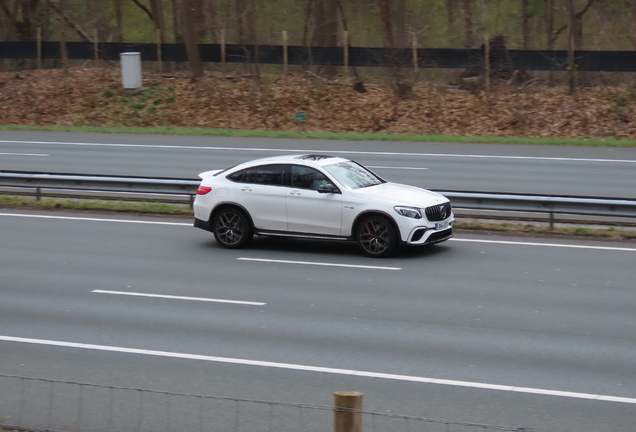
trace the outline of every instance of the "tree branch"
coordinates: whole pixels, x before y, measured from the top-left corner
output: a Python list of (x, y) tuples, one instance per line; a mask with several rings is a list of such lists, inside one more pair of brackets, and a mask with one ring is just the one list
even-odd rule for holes
[(142, 4), (137, 0), (133, 0), (133, 2), (147, 14), (150, 19), (150, 20), (154, 22), (154, 19), (152, 14), (151, 11)]
[(9, 20), (12, 20), (12, 15), (10, 10), (5, 0), (0, 0), (0, 8), (4, 13)]
[(50, 0), (47, 0), (48, 5), (57, 13), (66, 24), (70, 27), (84, 40), (91, 43), (95, 42), (78, 26), (78, 25), (74, 23), (66, 13), (62, 10), (58, 4), (54, 3)]
[[(588, 0), (588, 2), (584, 8), (579, 12), (575, 14), (575, 18), (576, 20), (580, 20), (585, 13), (587, 12), (594, 2), (596, 0)], [(563, 26), (553, 33), (552, 42), (556, 41), (556, 40), (561, 32), (568, 28), (568, 24), (564, 24)]]

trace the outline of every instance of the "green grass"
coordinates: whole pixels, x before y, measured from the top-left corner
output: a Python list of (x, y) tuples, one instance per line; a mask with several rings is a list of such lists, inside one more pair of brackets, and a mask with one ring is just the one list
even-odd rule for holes
[(294, 132), (290, 131), (276, 131), (192, 128), (178, 127), (154, 127), (142, 128), (71, 126), (40, 126), (18, 125), (0, 125), (0, 130), (31, 131), (111, 133), (132, 134), (185, 135), (196, 136), (250, 137), (310, 139), (353, 140), (386, 141), (478, 143), (522, 144), (539, 145), (581, 146), (626, 147), (636, 147), (636, 141), (632, 140), (600, 139), (548, 138), (504, 137), (487, 136), (481, 137), (430, 135), (408, 135), (369, 133)]
[(188, 204), (170, 204), (155, 202), (110, 201), (104, 200), (67, 199), (51, 198), (44, 198), (38, 201), (34, 198), (20, 196), (0, 195), (0, 206), (45, 210), (57, 209), (62, 210), (78, 210), (116, 212), (124, 212), (150, 214), (158, 214), (174, 216), (192, 216), (192, 211)]

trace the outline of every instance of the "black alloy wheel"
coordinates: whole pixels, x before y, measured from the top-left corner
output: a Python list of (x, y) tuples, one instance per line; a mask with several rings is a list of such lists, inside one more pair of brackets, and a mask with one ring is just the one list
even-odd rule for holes
[(249, 220), (243, 211), (235, 208), (227, 208), (220, 211), (214, 218), (212, 226), (212, 230), (216, 240), (223, 248), (236, 249), (244, 247), (253, 237), (253, 231)]
[(398, 245), (398, 239), (396, 230), (391, 222), (386, 217), (379, 215), (372, 215), (363, 219), (359, 225), (357, 231), (357, 238), (358, 244), (364, 254), (371, 257), (387, 257), (394, 253)]

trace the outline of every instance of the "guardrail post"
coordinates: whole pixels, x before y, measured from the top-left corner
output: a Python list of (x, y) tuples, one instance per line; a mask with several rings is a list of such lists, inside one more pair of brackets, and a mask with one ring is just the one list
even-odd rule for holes
[(36, 188), (36, 201), (40, 201), (41, 199), (41, 190), (38, 186), (38, 188)]
[(554, 213), (550, 211), (549, 216), (550, 229), (553, 229), (554, 227)]
[(361, 432), (362, 416), (361, 410), (362, 408), (362, 400), (363, 394), (358, 392), (334, 392), (334, 432)]

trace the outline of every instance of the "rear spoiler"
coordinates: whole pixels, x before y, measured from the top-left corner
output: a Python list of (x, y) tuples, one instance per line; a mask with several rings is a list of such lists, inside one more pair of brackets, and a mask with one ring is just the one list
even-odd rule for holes
[(203, 172), (198, 175), (201, 179), (204, 179), (208, 177), (212, 176), (223, 171), (222, 169), (218, 169), (216, 170), (212, 170)]

